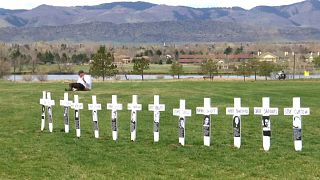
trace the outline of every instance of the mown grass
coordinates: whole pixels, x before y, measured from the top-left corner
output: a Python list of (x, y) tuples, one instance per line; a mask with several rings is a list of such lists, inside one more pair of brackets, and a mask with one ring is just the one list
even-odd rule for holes
[[(163, 65), (155, 64), (149, 64), (149, 69), (145, 70), (145, 73), (150, 74), (170, 74), (171, 64), (161, 64)], [(39, 65), (37, 70), (41, 73), (55, 73), (59, 72), (59, 68), (57, 64), (54, 64), (50, 65)], [(186, 64), (188, 65), (183, 65), (183, 68), (184, 74), (198, 74), (200, 71), (200, 66), (198, 65)], [(127, 73), (131, 74), (133, 70), (133, 64), (124, 64), (123, 67), (118, 66), (118, 69), (120, 74)], [(77, 73), (80, 68), (86, 72), (89, 72), (90, 66), (91, 65), (72, 65), (70, 69), (74, 72), (72, 73)], [(31, 66), (25, 69), (24, 69), (23, 73), (31, 73)], [(13, 69), (11, 71), (13, 74)]]
[[(70, 111), (71, 125), (71, 131), (68, 135), (64, 133), (63, 117), (63, 108), (58, 106), (59, 100), (63, 98), (64, 88), (68, 85), (62, 82), (36, 83), (15, 83), (0, 81), (0, 120), (1, 124), (0, 137), (0, 179), (114, 179), (242, 179), (320, 179), (320, 153), (320, 125), (319, 118), (320, 114), (319, 99), (320, 81), (315, 80), (305, 81), (288, 81), (224, 82), (194, 81), (183, 80), (179, 81), (163, 81), (155, 80), (142, 82), (140, 81), (95, 83), (92, 92), (70, 92), (70, 98), (74, 94), (78, 94), (85, 107), (81, 112), (81, 139), (76, 139), (72, 111)], [(138, 112), (138, 129), (136, 142), (131, 142), (129, 128), (130, 114), (128, 110), (119, 111), (119, 138), (117, 142), (112, 141), (110, 111), (106, 111), (106, 103), (110, 103), (112, 94), (117, 94), (120, 102), (126, 107), (131, 100), (131, 95), (139, 94), (139, 103), (143, 103), (143, 111)], [(292, 107), (292, 97), (301, 97), (302, 107), (311, 107), (311, 115), (303, 118), (303, 152), (294, 152), (292, 133), (292, 118), (283, 116), (283, 107)], [(264, 152), (262, 148), (261, 126), (260, 117), (252, 115), (253, 107), (261, 106), (261, 99), (265, 96), (271, 97), (271, 107), (279, 107), (281, 115), (272, 117), (272, 135), (271, 148), (269, 152)], [(234, 97), (241, 97), (243, 106), (250, 107), (250, 115), (242, 117), (242, 145), (240, 149), (233, 148), (232, 117), (225, 115), (225, 107), (232, 106)], [(195, 108), (203, 105), (203, 97), (212, 97), (212, 105), (219, 107), (219, 116), (213, 116), (212, 129), (212, 147), (203, 147), (202, 124), (202, 116), (195, 114)], [(40, 113), (41, 107), (39, 103), (43, 90), (51, 91), (56, 104), (53, 109), (54, 133), (48, 133), (47, 124), (44, 132), (40, 132)], [(186, 99), (186, 107), (192, 109), (193, 117), (187, 118), (186, 131), (186, 146), (182, 147), (178, 145), (177, 117), (172, 116), (172, 109), (179, 106), (179, 99)], [(160, 102), (166, 104), (166, 111), (161, 113), (160, 128), (160, 143), (153, 143), (153, 114), (147, 110), (147, 104), (153, 103), (153, 94), (160, 94)], [(99, 111), (100, 139), (93, 138), (91, 114), (86, 105), (91, 102), (91, 95), (97, 95), (98, 102), (103, 104), (104, 109)]]

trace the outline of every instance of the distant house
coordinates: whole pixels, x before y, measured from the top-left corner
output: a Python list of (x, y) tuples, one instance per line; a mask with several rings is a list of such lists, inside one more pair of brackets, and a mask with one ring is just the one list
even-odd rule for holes
[(132, 59), (130, 56), (124, 55), (116, 55), (115, 58), (115, 64), (127, 64), (131, 63)]
[(271, 53), (267, 52), (268, 53), (264, 53), (257, 57), (260, 62), (274, 62), (274, 63), (278, 61), (279, 59), (279, 57)]
[(132, 60), (132, 58), (128, 56), (124, 56), (121, 61), (123, 64), (130, 64)]
[(252, 54), (232, 54), (228, 55), (224, 54), (216, 54), (215, 56), (214, 54), (214, 59), (219, 60), (226, 60), (230, 62), (241, 62), (249, 60), (254, 58), (254, 55)]
[(219, 71), (220, 70), (227, 70), (229, 67), (230, 66), (223, 61), (224, 60), (219, 60), (217, 63)]
[(211, 55), (180, 55), (179, 58), (179, 63), (186, 64), (201, 64), (206, 60), (211, 59), (217, 61), (219, 69), (224, 69), (226, 70), (232, 68), (237, 67), (239, 63), (255, 58), (253, 54), (233, 54), (229, 55), (223, 54), (213, 54)]

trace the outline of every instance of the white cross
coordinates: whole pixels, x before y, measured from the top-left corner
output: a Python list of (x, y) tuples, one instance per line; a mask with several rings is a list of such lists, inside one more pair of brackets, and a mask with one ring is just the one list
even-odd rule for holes
[(79, 110), (83, 109), (83, 103), (79, 103), (79, 96), (78, 95), (74, 95), (74, 102), (71, 103), (71, 108), (75, 110)]
[(154, 112), (154, 130), (154, 142), (158, 142), (159, 140), (159, 135), (160, 119), (160, 113), (161, 111), (165, 111), (165, 104), (160, 104), (160, 99), (159, 95), (154, 95), (154, 104), (149, 104), (148, 106), (148, 110)]
[(235, 147), (240, 148), (241, 144), (241, 115), (249, 115), (249, 108), (247, 107), (241, 107), (241, 98), (234, 98), (234, 107), (227, 107), (226, 110), (226, 114), (229, 115), (233, 115), (233, 121), (234, 139), (234, 145)]
[(112, 133), (113, 140), (116, 141), (118, 136), (117, 125), (117, 112), (118, 110), (122, 110), (122, 104), (118, 104), (117, 101), (117, 95), (112, 95), (112, 103), (108, 103), (107, 105), (107, 109), (112, 111), (111, 114)]
[(179, 142), (183, 147), (185, 144), (185, 132), (186, 116), (189, 117), (191, 116), (191, 110), (189, 109), (185, 109), (185, 100), (180, 100), (180, 108), (178, 109), (173, 109), (173, 115), (179, 117)]
[(47, 92), (47, 98), (45, 102), (46, 106), (49, 107), (54, 106), (55, 105), (55, 101), (51, 99), (51, 93), (49, 92)]
[(69, 101), (68, 98), (68, 93), (64, 93), (64, 99), (62, 100), (60, 100), (60, 106), (67, 107), (71, 107), (72, 101)]
[(92, 111), (92, 116), (93, 122), (94, 132), (95, 138), (99, 138), (99, 134), (98, 119), (98, 110), (99, 110), (103, 109), (101, 108), (101, 104), (97, 104), (96, 96), (94, 94), (92, 97), (92, 104), (88, 104), (88, 109)]
[(292, 115), (293, 117), (293, 124), (294, 138), (294, 142), (295, 150), (297, 151), (301, 151), (302, 149), (302, 116), (305, 115), (310, 115), (310, 108), (301, 108), (300, 105), (300, 97), (294, 97), (293, 100), (293, 107), (291, 108), (284, 108), (284, 115)]
[(271, 128), (271, 122), (270, 115), (278, 115), (278, 108), (270, 108), (270, 98), (268, 97), (263, 97), (262, 102), (262, 107), (254, 107), (254, 114), (257, 115), (262, 115), (262, 119), (263, 135), (263, 148), (266, 152), (267, 151), (270, 149)]
[(204, 116), (203, 126), (204, 134), (204, 145), (206, 146), (210, 146), (211, 122), (211, 114), (213, 114), (217, 115), (218, 113), (218, 108), (214, 107), (211, 107), (211, 99), (209, 98), (204, 98), (204, 107), (197, 107), (196, 110), (196, 114), (203, 114)]
[(142, 109), (142, 105), (140, 104), (138, 104), (138, 97), (137, 95), (133, 95), (132, 98), (132, 103), (129, 103), (127, 109), (130, 110), (131, 110), (131, 119), (130, 124), (131, 140), (134, 141), (135, 141), (136, 137), (137, 118), (137, 111), (141, 111)]
[(45, 126), (45, 119), (46, 111), (45, 113), (46, 107), (46, 91), (43, 91), (43, 96), (41, 100), (40, 98), (40, 105), (42, 105), (41, 120), (41, 131), (43, 131)]
[(49, 92), (47, 92), (47, 99), (46, 101), (48, 114), (49, 130), (49, 132), (52, 132), (53, 130), (53, 121), (52, 106), (56, 105), (55, 104), (55, 101), (51, 99), (51, 93)]
[(63, 106), (64, 108), (64, 119), (65, 129), (65, 133), (69, 133), (69, 107), (71, 107), (72, 101), (69, 101), (68, 98), (68, 93), (64, 93), (64, 99), (62, 100), (60, 100), (60, 106)]
[(71, 108), (75, 110), (75, 117), (74, 115), (75, 119), (76, 132), (76, 136), (79, 138), (81, 136), (80, 121), (80, 110), (83, 109), (83, 103), (79, 103), (79, 99), (78, 95), (74, 95), (74, 101), (71, 105)]

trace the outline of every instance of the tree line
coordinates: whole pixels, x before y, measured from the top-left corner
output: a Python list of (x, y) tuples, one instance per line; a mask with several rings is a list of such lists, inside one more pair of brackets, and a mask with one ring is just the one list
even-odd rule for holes
[[(119, 73), (118, 66), (114, 62), (114, 56), (111, 52), (107, 52), (105, 46), (101, 46), (97, 53), (93, 55), (93, 61), (91, 64), (89, 72), (92, 76), (97, 78), (102, 77), (103, 81), (107, 78), (117, 75)], [(272, 62), (260, 62), (256, 59), (253, 59), (243, 62), (238, 66), (233, 69), (237, 75), (243, 76), (245, 82), (247, 76), (254, 74), (256, 79), (257, 75), (264, 76), (266, 80), (270, 76), (272, 72), (278, 71), (287, 68)], [(200, 74), (206, 75), (212, 80), (214, 76), (219, 75), (219, 71), (221, 68), (217, 61), (211, 60), (213, 59), (208, 59), (203, 62), (200, 67)], [(144, 74), (146, 69), (147, 71), (150, 67), (150, 61), (142, 56), (144, 55), (142, 54), (135, 56), (132, 61), (133, 63), (133, 68), (132, 73), (141, 75), (141, 79), (144, 80)], [(180, 75), (184, 73), (183, 69), (183, 65), (176, 61), (172, 62), (169, 73), (174, 77), (175, 75), (179, 80)]]
[[(59, 48), (62, 51), (59, 53), (48, 50), (40, 52), (35, 49), (35, 54), (26, 54), (21, 51), (19, 46), (14, 46), (11, 48), (9, 56), (10, 60), (5, 58), (0, 58), (0, 78), (8, 74), (12, 71), (15, 73), (21, 73), (26, 68), (30, 69), (32, 73), (38, 72), (38, 65), (45, 64), (56, 64), (59, 72), (72, 72), (72, 65), (88, 63), (91, 58), (89, 73), (94, 77), (100, 77), (104, 80), (109, 77), (115, 76), (120, 73), (126, 75), (130, 73), (141, 75), (141, 79), (144, 79), (145, 70), (149, 70), (151, 61), (146, 56), (151, 57), (155, 56), (159, 58), (166, 53), (159, 50), (143, 49), (144, 51), (137, 54), (132, 60), (133, 66), (132, 71), (128, 72), (121, 64), (115, 64), (115, 58), (113, 53), (113, 49), (108, 49), (104, 46), (100, 46), (96, 53), (91, 52), (91, 54), (83, 53), (79, 53), (71, 54), (67, 52), (67, 45), (62, 44)], [(260, 62), (256, 59), (250, 59), (234, 67), (233, 72), (238, 75), (243, 76), (244, 82), (248, 76), (255, 75), (255, 80), (257, 76), (263, 76), (267, 79), (271, 73), (281, 70), (286, 69), (285, 65), (281, 65), (271, 62)], [(216, 60), (209, 59), (202, 62), (198, 73), (212, 79), (216, 76), (222, 74), (221, 65)], [(171, 64), (169, 72), (173, 76), (179, 78), (181, 74), (184, 74), (184, 66), (177, 61), (179, 54), (184, 54), (176, 49), (175, 54), (172, 58), (164, 59), (166, 64)], [(232, 53), (236, 54), (244, 52), (242, 44), (240, 47), (234, 49), (229, 46), (224, 49), (224, 54), (228, 55)], [(320, 67), (320, 57), (315, 57), (314, 60), (315, 67)], [(162, 64), (161, 58), (158, 64)], [(29, 47), (24, 47), (28, 49)]]
[(13, 74), (22, 73), (28, 72), (33, 74), (37, 73), (41, 73), (40, 65), (51, 64), (56, 64), (58, 68), (57, 71), (59, 73), (71, 73), (72, 71), (71, 65), (76, 64), (81, 64), (88, 63), (90, 58), (90, 54), (88, 57), (87, 53), (76, 53), (76, 51), (71, 51), (71, 49), (66, 49), (67, 46), (64, 44), (61, 45), (61, 49), (54, 51), (47, 50), (44, 52), (36, 48), (32, 48), (28, 45), (21, 45), (15, 44), (8, 48), (7, 49), (3, 46), (0, 47), (1, 54), (0, 55), (0, 61), (1, 65), (0, 72), (0, 78), (13, 72)]

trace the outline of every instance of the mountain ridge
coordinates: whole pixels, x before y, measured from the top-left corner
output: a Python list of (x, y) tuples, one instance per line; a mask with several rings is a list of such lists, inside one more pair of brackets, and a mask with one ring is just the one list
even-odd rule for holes
[[(192, 20), (216, 20), (239, 19), (244, 19), (248, 17), (256, 16), (260, 18), (252, 19), (245, 19), (250, 24), (255, 24), (257, 20), (262, 20), (270, 18), (285, 18), (288, 22), (292, 21), (298, 24), (303, 24), (301, 19), (313, 19), (318, 18), (318, 14), (320, 14), (320, 4), (319, 0), (307, 0), (302, 2), (290, 5), (278, 6), (258, 6), (248, 10), (239, 7), (225, 8), (196, 8), (184, 6), (175, 6), (161, 5), (141, 1), (135, 2), (120, 2), (106, 3), (94, 6), (77, 6), (69, 7), (57, 6), (41, 5), (30, 10), (12, 10), (0, 9), (0, 19), (8, 20), (7, 16), (12, 17), (8, 19), (16, 19), (25, 22), (22, 26), (28, 27), (55, 26), (62, 26), (68, 24), (79, 24), (97, 21), (102, 22), (110, 22), (118, 24), (126, 23), (149, 22), (171, 21)], [(22, 27), (20, 22), (17, 26), (14, 21), (8, 21), (9, 24), (14, 27)], [(320, 29), (320, 23), (311, 24), (310, 23), (305, 26), (315, 27)], [(67, 23), (61, 19), (68, 19)]]
[[(239, 7), (225, 8), (195, 8), (183, 6), (171, 6), (154, 4), (140, 1), (136, 2), (121, 2), (107, 3), (94, 6), (78, 6), (70, 7), (42, 5), (30, 10), (12, 10), (0, 9), (0, 31), (13, 37), (11, 39), (3, 38), (4, 34), (0, 34), (0, 40), (6, 39), (6, 41), (21, 40), (25, 39), (20, 34), (27, 34), (30, 36), (40, 36), (41, 31), (57, 29), (67, 29), (74, 32), (69, 34), (76, 42), (78, 38), (73, 35), (82, 34), (84, 30), (78, 27), (90, 26), (102, 23), (105, 28), (108, 23), (113, 30), (107, 33), (112, 33), (117, 30), (112, 28), (118, 27), (125, 32), (124, 26), (133, 31), (138, 32), (148, 29), (144, 25), (153, 26), (155, 33), (151, 34), (154, 39), (148, 39), (151, 41), (157, 41), (163, 37), (155, 37), (157, 36), (168, 36), (160, 32), (159, 24), (172, 26), (175, 34), (178, 29), (183, 33), (192, 32), (187, 39), (191, 41), (206, 40), (195, 31), (204, 31), (200, 28), (211, 28), (210, 25), (219, 24), (216, 22), (223, 22), (223, 26), (229, 28), (233, 26), (239, 27), (240, 31), (254, 33), (257, 29), (264, 32), (258, 32), (257, 38), (251, 38), (246, 32), (244, 36), (249, 41), (259, 41), (260, 37), (277, 32), (274, 37), (278, 37), (279, 39), (290, 40), (298, 39), (303, 40), (310, 40), (311, 37), (318, 39), (317, 31), (320, 30), (320, 25), (319, 21), (320, 13), (320, 0), (307, 0), (302, 2), (281, 6), (258, 6), (248, 10)], [(221, 29), (221, 31), (211, 31), (227, 38), (221, 38), (205, 33), (200, 35), (210, 36), (210, 40), (224, 40), (228, 41), (228, 36), (225, 29)], [(240, 38), (241, 34), (237, 34), (237, 38), (231, 37), (229, 40), (247, 40), (244, 38)], [(184, 39), (171, 37), (173, 33), (167, 32), (170, 37), (179, 41)], [(199, 26), (192, 26), (187, 22), (199, 23)], [(7, 33), (8, 28), (18, 34)], [(132, 41), (136, 42), (137, 37), (130, 36)], [(113, 37), (112, 35), (108, 34), (105, 37)], [(86, 36), (89, 40), (95, 38)], [(141, 34), (150, 35), (150, 32)], [(36, 29), (38, 33), (32, 34)], [(39, 39), (39, 37), (33, 37), (32, 39)], [(101, 38), (105, 41), (109, 40), (105, 38)], [(197, 28), (190, 30), (188, 28)], [(138, 26), (142, 26), (139, 30)], [(236, 29), (233, 33), (237, 33)], [(126, 41), (130, 39), (128, 36)], [(55, 33), (48, 33), (54, 35)], [(104, 31), (104, 29), (99, 30)]]
[(164, 21), (159, 23), (150, 22), (146, 23), (133, 23), (117, 24), (106, 22), (98, 22), (61, 26), (30, 27), (16, 28), (0, 28), (0, 41), (9, 42), (26, 42), (49, 41), (93, 42), (97, 42), (146, 43), (177, 42), (223, 42), (228, 41), (232, 42), (277, 41), (305, 41), (320, 40), (320, 30), (313, 28), (289, 28), (291, 29), (271, 28), (249, 27), (235, 23), (231, 23), (216, 21), (184, 21), (178, 22), (168, 21)]

